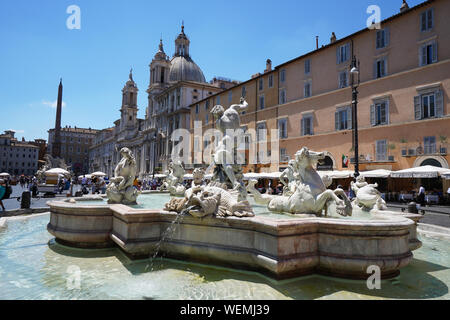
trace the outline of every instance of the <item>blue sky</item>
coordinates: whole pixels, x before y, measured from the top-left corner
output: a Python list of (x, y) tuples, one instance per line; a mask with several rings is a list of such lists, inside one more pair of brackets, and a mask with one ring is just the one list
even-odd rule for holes
[[(149, 64), (157, 50), (161, 35), (166, 53), (172, 57), (174, 50), (174, 40), (180, 31), (181, 21), (184, 20), (185, 31), (191, 41), (190, 53), (193, 59), (202, 69), (208, 82), (215, 76), (220, 76), (245, 81), (253, 74), (264, 70), (266, 58), (270, 58), (275, 66), (315, 49), (315, 35), (319, 36), (319, 45), (328, 43), (333, 30), (339, 39), (364, 28), (368, 17), (366, 10), (369, 5), (379, 5), (382, 20), (399, 12), (402, 0), (331, 0), (311, 1), (289, 0), (229, 0), (225, 1), (181, 0), (164, 1), (144, 0), (116, 1), (112, 0), (23, 0), (7, 1), (3, 0), (0, 7), (0, 131), (15, 129), (18, 137), (30, 140), (37, 138), (48, 139), (47, 129), (54, 127), (56, 110), (57, 88), (61, 76), (64, 84), (62, 124), (81, 127), (104, 128), (111, 126), (120, 115), (121, 92), (131, 67), (140, 92), (138, 97), (139, 117), (144, 118), (147, 102), (146, 92), (149, 82)], [(69, 15), (66, 11), (67, 7), (74, 4), (81, 8), (81, 30), (70, 30), (65, 26)], [(422, 0), (408, 0), (410, 7), (419, 4)]]

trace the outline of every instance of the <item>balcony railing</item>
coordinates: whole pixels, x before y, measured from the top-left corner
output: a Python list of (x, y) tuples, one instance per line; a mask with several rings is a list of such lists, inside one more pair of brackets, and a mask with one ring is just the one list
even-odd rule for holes
[(406, 147), (401, 150), (401, 153), (402, 157), (411, 157), (425, 155), (447, 155), (447, 148), (445, 147), (427, 146), (423, 147), (419, 145), (420, 146), (414, 147), (416, 146), (410, 147)]

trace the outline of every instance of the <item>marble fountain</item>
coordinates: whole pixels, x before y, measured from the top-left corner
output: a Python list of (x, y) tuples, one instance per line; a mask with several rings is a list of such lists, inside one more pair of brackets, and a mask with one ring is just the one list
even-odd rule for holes
[(47, 229), (57, 242), (70, 247), (85, 248), (119, 247), (130, 259), (146, 259), (159, 255), (179, 260), (260, 272), (276, 279), (283, 279), (313, 274), (327, 275), (341, 278), (368, 279), (367, 267), (374, 265), (378, 266), (384, 279), (397, 276), (402, 268), (408, 265), (413, 257), (412, 251), (420, 248), (422, 243), (417, 239), (417, 224), (422, 216), (388, 211), (375, 185), (369, 185), (361, 178), (352, 185), (357, 197), (352, 203), (341, 189), (329, 190), (313, 167), (324, 157), (324, 152), (315, 152), (303, 147), (296, 154), (289, 166), (290, 173), (285, 183), (286, 187), (282, 196), (261, 195), (254, 187), (254, 180), (245, 187), (241, 165), (230, 164), (230, 155), (226, 146), (230, 139), (226, 129), (239, 129), (239, 112), (248, 106), (243, 99), (240, 104), (231, 106), (227, 110), (217, 105), (212, 111), (217, 121), (217, 128), (224, 134), (213, 157), (214, 176), (207, 185), (204, 181), (204, 171), (200, 169), (195, 170), (191, 188), (185, 190), (180, 184), (184, 171), (176, 160), (171, 165), (171, 174), (167, 181), (167, 188), (174, 197), (166, 195), (164, 207), (151, 198), (147, 206), (139, 205), (140, 200), (153, 195), (139, 195), (132, 186), (132, 178), (135, 174), (135, 159), (126, 147), (121, 150), (122, 158), (115, 170), (115, 175), (108, 187), (107, 198), (76, 198), (49, 202), (51, 213)]

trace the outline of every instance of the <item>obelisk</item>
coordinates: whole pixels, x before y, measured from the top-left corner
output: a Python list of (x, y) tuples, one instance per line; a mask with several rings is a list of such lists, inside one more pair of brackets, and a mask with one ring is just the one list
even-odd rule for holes
[(61, 78), (58, 90), (57, 109), (55, 125), (54, 136), (54, 140), (52, 150), (52, 157), (55, 158), (60, 158), (61, 154), (61, 124), (62, 102), (62, 94), (63, 88), (62, 84), (62, 80)]

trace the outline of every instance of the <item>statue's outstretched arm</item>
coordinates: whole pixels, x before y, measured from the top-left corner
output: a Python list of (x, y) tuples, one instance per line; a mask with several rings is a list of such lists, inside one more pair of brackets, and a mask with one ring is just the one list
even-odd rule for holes
[(235, 104), (230, 106), (230, 108), (231, 108), (237, 111), (238, 112), (242, 110), (243, 110), (247, 109), (248, 105), (248, 103), (244, 100), (246, 99), (242, 98), (240, 100), (240, 104)]

